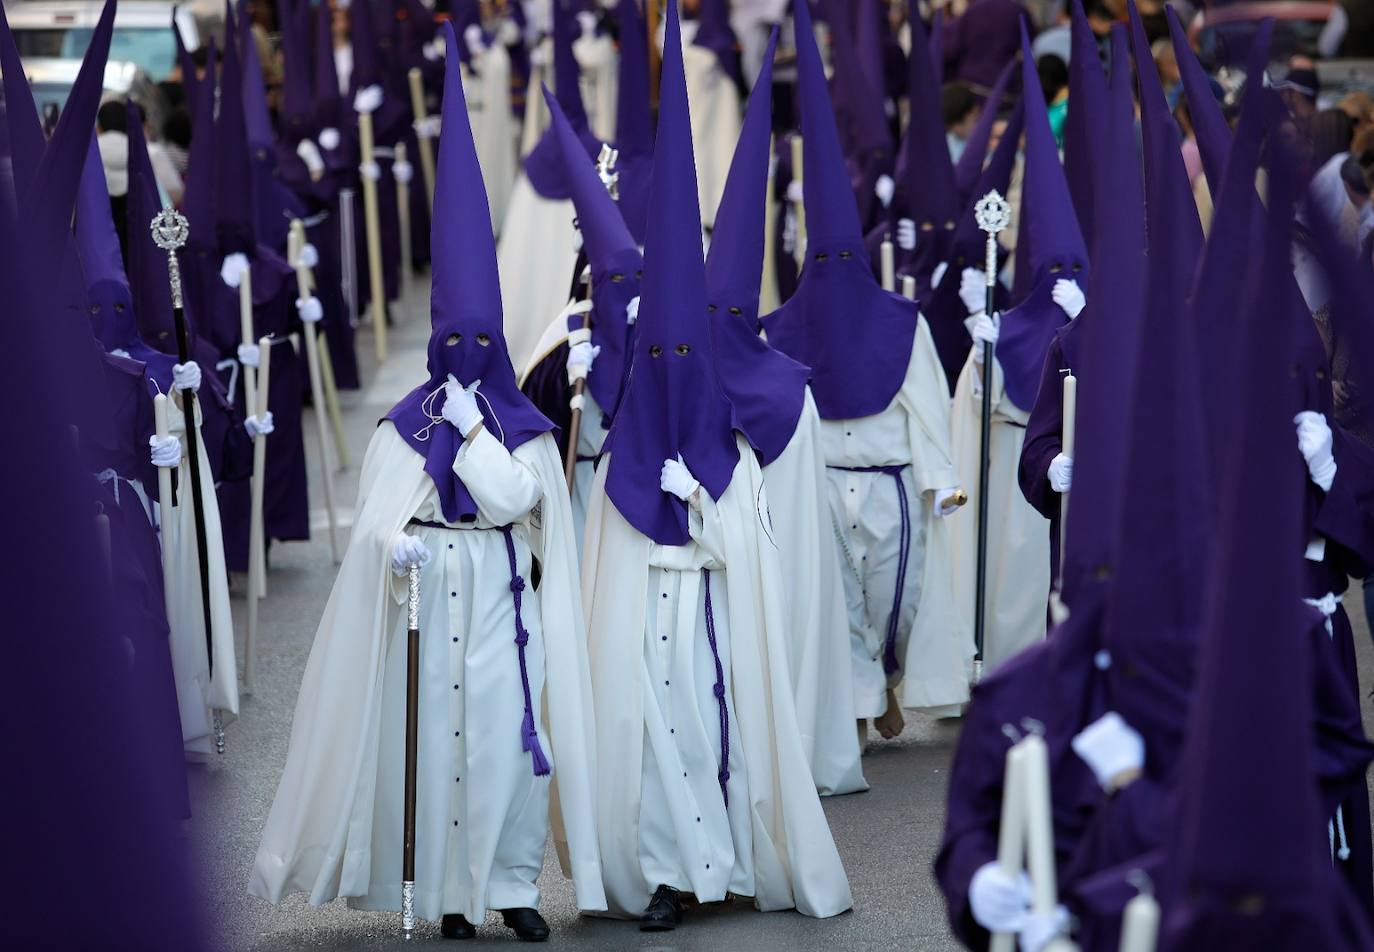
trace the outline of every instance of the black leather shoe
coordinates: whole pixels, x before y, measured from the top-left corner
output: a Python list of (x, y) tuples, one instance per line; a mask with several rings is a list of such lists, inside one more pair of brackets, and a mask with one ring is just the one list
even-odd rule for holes
[(462, 914), (444, 914), (441, 920), (441, 934), (446, 939), (460, 940), (473, 939), (476, 934), (476, 928)]
[(549, 938), (550, 932), (548, 925), (536, 909), (530, 908), (517, 908), (502, 911), (503, 921), (508, 928), (512, 929), (519, 940), (529, 942), (544, 942)]
[(648, 932), (671, 931), (682, 921), (682, 904), (681, 895), (678, 890), (666, 885), (660, 885), (656, 890), (645, 912), (640, 918), (640, 930)]

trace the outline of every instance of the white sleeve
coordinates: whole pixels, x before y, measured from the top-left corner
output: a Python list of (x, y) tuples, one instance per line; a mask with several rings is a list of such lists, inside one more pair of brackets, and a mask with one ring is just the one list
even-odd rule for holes
[(535, 473), (524, 463), (515, 457), (484, 427), (474, 436), (466, 440), (456, 456), (452, 469), (468, 489), (483, 515), (495, 525), (506, 525), (521, 520), (540, 500), (542, 491)]

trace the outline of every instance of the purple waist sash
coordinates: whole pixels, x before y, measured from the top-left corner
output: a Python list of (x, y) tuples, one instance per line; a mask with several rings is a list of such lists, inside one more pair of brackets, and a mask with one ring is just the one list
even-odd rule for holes
[(900, 670), (901, 665), (896, 653), (896, 645), (900, 612), (908, 569), (912, 530), (908, 494), (901, 475), (909, 464), (856, 467), (830, 466), (826, 468), (858, 473), (879, 473), (892, 476), (896, 486), (900, 507), (899, 556), (897, 573), (894, 588), (894, 597), (884, 642), (883, 659), (884, 673), (890, 676)]
[(705, 598), (705, 612), (707, 636), (713, 658), (716, 674), (716, 681), (713, 689), (719, 708), (721, 743), (721, 765), (718, 776), (724, 802), (728, 808), (728, 795), (727, 786), (730, 776), (728, 768), (729, 754), (729, 720), (725, 689), (723, 666), (721, 661), (716, 637), (711, 594), (711, 570), (703, 570), (703, 579)]

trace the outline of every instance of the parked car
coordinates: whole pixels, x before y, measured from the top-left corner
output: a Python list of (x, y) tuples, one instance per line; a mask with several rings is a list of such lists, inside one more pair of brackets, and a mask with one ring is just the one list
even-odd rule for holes
[[(174, 16), (184, 44), (189, 49), (198, 48), (201, 39), (218, 25), (220, 18), (210, 19), (189, 7), (156, 0), (121, 0), (115, 14), (110, 59), (135, 64), (155, 82), (165, 79), (176, 64), (175, 40), (171, 31)], [(7, 5), (6, 14), (15, 37), (21, 58), (79, 59), (84, 55), (103, 5), (95, 0), (38, 0)]]

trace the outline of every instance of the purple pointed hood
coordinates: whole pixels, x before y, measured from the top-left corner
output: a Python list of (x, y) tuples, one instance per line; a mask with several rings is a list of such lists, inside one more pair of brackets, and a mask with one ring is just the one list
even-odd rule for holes
[[(1231, 143), (1231, 131), (1212, 90), (1210, 80), (1196, 57), (1188, 40), (1185, 30), (1172, 6), (1166, 5), (1164, 11), (1167, 18), (1176, 60), (1180, 71), (1189, 113), (1208, 186), (1214, 196), (1220, 189), (1228, 151)], [(1252, 45), (1259, 39), (1258, 35), (1250, 40)]]
[(874, 415), (885, 409), (901, 389), (909, 366), (918, 317), (916, 303), (880, 289), (870, 266), (854, 198), (847, 176), (807, 4), (802, 0), (795, 4), (798, 75), (804, 154), (803, 186), (807, 234), (807, 259), (793, 297), (763, 321), (770, 344), (812, 370), (812, 392), (822, 419), (846, 419)]
[(215, 186), (217, 194), (215, 227), (221, 254), (242, 253), (252, 255), (257, 242), (256, 232), (254, 180), (243, 93), (244, 77), (234, 16), (230, 15), (225, 22), (225, 46), (220, 74), (218, 112), (215, 124)]
[[(1120, 547), (1113, 569), (1113, 586), (1104, 636), (1112, 661), (1106, 675), (1113, 708), (1145, 737), (1147, 773), (1157, 779), (1169, 776), (1175, 766), (1183, 735), (1214, 526), (1214, 496), (1195, 493), (1197, 485), (1212, 485), (1204, 423), (1197, 411), (1201, 398), (1196, 349), (1184, 317), (1188, 281), (1168, 253), (1186, 227), (1192, 199), (1186, 178), (1157, 175), (1156, 167), (1177, 157), (1176, 144), (1157, 136), (1146, 156), (1145, 181), (1154, 176), (1163, 186), (1146, 197), (1148, 246), (1143, 317), (1136, 345), (1136, 375), (1128, 422), (1125, 469), (1121, 473), (1118, 533)], [(1070, 533), (1075, 515), (1070, 509)]]
[(653, 155), (653, 120), (650, 102), (650, 82), (647, 46), (647, 28), (634, 0), (621, 0), (617, 11), (620, 27), (620, 55), (618, 71), (616, 146), (619, 152), (618, 205), (626, 224), (638, 244), (645, 238)]
[(718, 378), (744, 434), (765, 466), (776, 460), (790, 442), (802, 411), (810, 370), (769, 345), (759, 336), (758, 307), (764, 255), (764, 215), (767, 202), (773, 61), (778, 31), (774, 29), (765, 53), (762, 69), (749, 98), (744, 121), (727, 177), (705, 267), (712, 348)]
[(46, 146), (42, 123), (32, 98), (24, 68), (2, 6), (0, 6), (0, 80), (3, 84), (7, 126), (17, 202), (22, 203), (29, 184), (33, 181)]
[[(550, 134), (564, 161), (563, 171), (577, 215), (577, 226), (582, 237), (582, 246), (592, 270), (592, 343), (601, 349), (586, 385), (607, 419), (614, 419), (629, 365), (633, 327), (626, 321), (626, 306), (641, 290), (643, 259), (635, 240), (593, 166), (586, 161), (584, 149), (552, 93), (545, 86), (544, 93), (551, 117)], [(581, 327), (581, 317), (577, 317), (575, 327)]]
[[(982, 195), (975, 187), (982, 173), (994, 124), (998, 118), (1010, 79), (1016, 72), (1018, 63), (1012, 59), (1004, 66), (987, 98), (983, 103), (978, 119), (955, 166), (955, 180), (960, 204), (965, 205)], [(1005, 195), (1005, 185), (999, 188)]]
[[(1242, 99), (1239, 119), (1220, 186), (1214, 196), (1215, 208), (1210, 231), (1192, 293), (1193, 327), (1196, 336), (1204, 395), (1203, 408), (1216, 465), (1221, 463), (1218, 454), (1233, 423), (1236, 362), (1232, 356), (1243, 313), (1242, 308), (1251, 269), (1262, 253), (1256, 238), (1262, 233), (1263, 211), (1254, 185), (1261, 147), (1271, 127), (1277, 95), (1260, 84), (1249, 84)], [(1267, 60), (1272, 19), (1262, 23), (1252, 42), (1247, 68), (1262, 70)]]
[(1096, 39), (1089, 25), (1081, 0), (1071, 0), (1071, 58), (1069, 63), (1068, 104), (1063, 133), (1064, 147), (1064, 170), (1077, 220), (1084, 237), (1085, 246), (1092, 246), (1094, 171), (1101, 158), (1096, 145), (1100, 142), (1097, 126), (1105, 106), (1107, 90)]
[[(591, 160), (599, 153), (601, 144), (591, 132), (579, 86), (580, 76), (573, 45), (579, 35), (575, 6), (568, 0), (552, 0), (554, 89), (563, 112)], [(545, 198), (556, 200), (569, 198), (569, 188), (563, 172), (563, 164), (558, 147), (547, 130), (544, 135), (523, 161), (525, 173), (536, 192)]]
[[(257, 44), (251, 31), (251, 21), (246, 3), (240, 5), (239, 37), (242, 54), (240, 67), (241, 71), (242, 97), (247, 142), (254, 158), (269, 157), (274, 154), (275, 137), (264, 82), (262, 65), (259, 58)], [(283, 19), (288, 19), (290, 10), (283, 12)]]
[(658, 132), (654, 160), (654, 190), (645, 248), (645, 274), (629, 382), (606, 442), (607, 461), (606, 494), (627, 522), (659, 545), (683, 545), (689, 541), (687, 503), (659, 489), (659, 473), (665, 460), (681, 458), (711, 498), (719, 500), (727, 488), (739, 459), (732, 408), (716, 380), (706, 313), (705, 272), (701, 241), (702, 234), (677, 5), (667, 7)]
[(1018, 151), (1024, 116), (1023, 104), (1018, 102), (1009, 118), (1003, 134), (991, 158), (969, 190), (969, 196), (961, 213), (950, 249), (949, 268), (946, 278), (936, 287), (928, 289), (921, 303), (922, 316), (926, 319), (948, 383), (956, 382), (968, 357), (971, 338), (965, 324), (968, 312), (959, 294), (959, 277), (966, 266), (982, 270), (985, 260), (986, 235), (977, 225), (974, 212), (977, 201), (993, 189), (1006, 195)]
[(873, 153), (891, 154), (891, 137), (883, 105), (884, 93), (882, 82), (882, 40), (875, 28), (874, 9), (871, 0), (857, 0), (858, 32), (844, 9), (849, 5), (845, 0), (830, 0), (832, 7), (829, 17), (833, 73), (831, 95), (846, 156), (853, 162), (864, 164)]
[(111, 214), (111, 207), (100, 156), (94, 135), (92, 135), (77, 195), (74, 233), (84, 275), (93, 331), (107, 351), (119, 348), (129, 350), (138, 340), (138, 328), (118, 240)]
[[(1270, 208), (1265, 218), (1263, 263), (1247, 297), (1247, 310), (1273, 326), (1239, 338), (1241, 373), (1223, 483), (1238, 489), (1221, 495), (1216, 549), (1188, 721), (1188, 739), (1178, 782), (1179, 802), (1167, 842), (1164, 948), (1369, 948), (1368, 924), (1330, 865), (1314, 781), (1316, 768), (1311, 715), (1314, 705), (1308, 619), (1303, 617), (1301, 567), (1304, 469), (1293, 447), (1291, 399), (1284, 386), (1291, 345), (1285, 306), (1296, 183), (1282, 164), (1271, 172)], [(1360, 937), (1341, 932), (1353, 925)]]
[(174, 36), (177, 61), (182, 73), (182, 82), (188, 110), (193, 109), (192, 104), (196, 101), (199, 91), (199, 82), (197, 78), (196, 67), (190, 51), (185, 46), (177, 21), (180, 5), (174, 5), (172, 9), (172, 20), (170, 28)]
[(1115, 568), (1129, 421), (1128, 414), (1134, 395), (1137, 343), (1144, 334), (1146, 266), (1144, 188), (1134, 122), (1134, 81), (1124, 28), (1117, 26), (1112, 29), (1112, 73), (1099, 127), (1101, 161), (1095, 169), (1095, 206), (1103, 211), (1095, 233), (1093, 270), (1085, 290), (1088, 303), (1083, 313), (1061, 333), (1065, 355), (1078, 379), (1073, 499), (1065, 540), (1061, 598), (1075, 613), (1081, 593)]
[(745, 85), (741, 68), (739, 44), (730, 23), (729, 0), (700, 0), (698, 16), (699, 25), (694, 40), (694, 45), (708, 49), (715, 54), (723, 72), (740, 86)]
[(1026, 144), (1018, 249), (1019, 270), (1021, 244), (1025, 242), (1027, 273), (1016, 280), (1027, 289), (1025, 297), (1003, 316), (996, 356), (1004, 372), (1006, 393), (1016, 406), (1029, 409), (1033, 404), (1047, 352), (1055, 334), (1069, 319), (1051, 297), (1053, 285), (1059, 279), (1075, 280), (1084, 288), (1089, 279), (1088, 256), (1048, 120), (1047, 111), (1023, 19), (1022, 28), (1022, 73)]
[(283, 70), (280, 115), (286, 135), (293, 142), (310, 135), (319, 122), (314, 114), (313, 78), (314, 54), (311, 37), (311, 0), (284, 0), (280, 12), (281, 42)]
[[(175, 355), (177, 350), (172, 304), (167, 272), (167, 254), (154, 243), (149, 228), (153, 219), (162, 210), (155, 174), (149, 158), (137, 107), (131, 104), (129, 108), (129, 189), (127, 203), (127, 275), (139, 337), (151, 347), (164, 354)], [(189, 338), (195, 340), (195, 313), (187, 300), (185, 314)]]
[(927, 49), (935, 84), (938, 88), (944, 85), (944, 46), (943, 42), (944, 24), (944, 11), (941, 7), (935, 11), (932, 20), (927, 43)]
[[(1179, 177), (1187, 184), (1187, 174), (1180, 151), (1181, 141), (1179, 128), (1168, 105), (1158, 71), (1152, 67), (1153, 59), (1149, 43), (1134, 0), (1128, 0), (1132, 54), (1139, 67), (1138, 74), (1142, 137), (1145, 155), (1157, 157), (1153, 173), (1146, 173), (1147, 194), (1167, 189), (1172, 193), (1177, 189)], [(1195, 203), (1190, 201), (1191, 214), (1185, 214), (1178, 223), (1179, 229), (1175, 237), (1178, 243), (1168, 249), (1176, 266), (1185, 269), (1191, 275), (1202, 252), (1203, 242), (1202, 230)], [(1156, 140), (1162, 140), (1172, 146), (1172, 151), (1156, 148)]]
[(215, 41), (211, 38), (207, 50), (206, 74), (199, 87), (199, 96), (193, 104), (192, 123), (194, 134), (189, 148), (188, 167), (181, 209), (190, 224), (188, 249), (217, 252), (218, 244), (215, 224), (217, 219), (219, 202), (216, 141), (219, 137), (215, 117), (215, 94), (218, 66)]
[(510, 451), (554, 427), (518, 389), (502, 329), (502, 312), (495, 246), (490, 227), (490, 213), (469, 121), (462, 86), (457, 40), (451, 23), (444, 24), (448, 50), (442, 115), (444, 132), (438, 153), (431, 244), (434, 276), (431, 294), (432, 332), (428, 347), (428, 379), (394, 406), (384, 418), (392, 421), (402, 439), (425, 459), (424, 469), (436, 486), (446, 522), (473, 522), (478, 506), (451, 467), (463, 439), (441, 416), (445, 380), (451, 375), (466, 387), (481, 381), (479, 402), (488, 431)]
[(948, 257), (960, 210), (957, 186), (943, 125), (939, 87), (934, 83), (927, 42), (916, 2), (912, 0), (909, 21), (912, 33), (908, 83), (910, 113), (904, 146), (906, 162), (903, 179), (905, 216), (915, 222), (917, 231), (915, 251), (900, 254), (899, 272), (916, 276), (919, 288), (924, 289), (934, 268)]
[(337, 127), (341, 120), (342, 99), (339, 76), (335, 59), (330, 9), (327, 4), (322, 3), (314, 8), (312, 45), (313, 53), (313, 68), (311, 76), (312, 101), (321, 128)]

